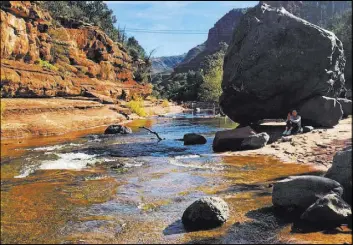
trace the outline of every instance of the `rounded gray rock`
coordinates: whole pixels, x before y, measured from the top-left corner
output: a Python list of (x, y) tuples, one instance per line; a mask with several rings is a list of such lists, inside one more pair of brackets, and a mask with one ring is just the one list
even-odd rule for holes
[(333, 158), (333, 162), (331, 167), (327, 172), (325, 176), (327, 178), (329, 178), (338, 182), (342, 185), (344, 190), (343, 193), (343, 199), (349, 203), (352, 204), (352, 147), (350, 146), (341, 151), (337, 152)]
[(302, 209), (306, 209), (316, 201), (319, 197), (327, 194), (331, 192), (335, 193), (340, 196), (342, 195), (343, 189), (341, 185), (336, 181), (324, 177), (316, 176), (307, 175), (303, 176), (291, 176), (283, 180), (279, 181), (274, 184), (272, 195), (272, 202), (274, 206), (281, 207), (293, 207)]
[(340, 103), (336, 99), (324, 96), (316, 96), (302, 104), (299, 108), (298, 113), (302, 118), (302, 122), (305, 124), (310, 124), (314, 126), (332, 127), (338, 124), (339, 120), (341, 120), (343, 115), (342, 107)]
[(190, 205), (184, 212), (182, 218), (182, 222), (186, 229), (194, 230), (198, 230), (214, 228), (223, 224), (228, 219), (229, 215), (229, 209), (227, 203), (223, 199), (216, 197), (203, 197)]
[(331, 193), (333, 194), (328, 194), (320, 198), (313, 204), (301, 215), (301, 219), (309, 221), (315, 223), (331, 225), (340, 225), (348, 222), (348, 218), (352, 215), (351, 207), (339, 196), (335, 193)]
[(131, 134), (132, 132), (131, 128), (125, 126), (119, 125), (111, 125), (105, 130), (104, 134)]
[(185, 134), (183, 138), (184, 142), (184, 145), (190, 145), (201, 144), (205, 144), (207, 141), (205, 137), (201, 135), (193, 133), (188, 133), (190, 134)]

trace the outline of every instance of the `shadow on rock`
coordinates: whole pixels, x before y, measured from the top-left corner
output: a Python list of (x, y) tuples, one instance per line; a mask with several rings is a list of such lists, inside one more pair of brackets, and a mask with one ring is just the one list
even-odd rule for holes
[[(308, 175), (319, 176), (323, 176), (326, 172), (327, 171), (318, 170), (316, 171), (308, 172), (296, 174), (292, 174), (291, 176), (304, 176)], [(278, 181), (283, 180), (289, 177), (287, 176), (282, 176), (280, 177), (275, 178), (268, 180), (271, 181)]]
[(253, 126), (252, 124), (252, 128), (258, 133), (266, 132), (270, 137), (270, 138), (267, 144), (270, 144), (276, 141), (282, 137), (282, 134), (285, 129), (285, 125), (258, 125), (254, 124)]

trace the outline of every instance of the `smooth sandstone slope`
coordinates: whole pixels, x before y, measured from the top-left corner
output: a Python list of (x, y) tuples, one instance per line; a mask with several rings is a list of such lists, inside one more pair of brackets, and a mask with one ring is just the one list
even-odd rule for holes
[(133, 76), (133, 67), (138, 65), (133, 62), (121, 44), (113, 41), (99, 28), (86, 23), (64, 18), (59, 20), (60, 25), (55, 25), (49, 13), (38, 7), (35, 3), (28, 1), (3, 1), (1, 11), (1, 96), (10, 98), (19, 97), (41, 97), (84, 96), (97, 97), (108, 103), (114, 103), (122, 94), (124, 89), (127, 95), (134, 93), (145, 95), (151, 93), (151, 87), (147, 85), (142, 85), (135, 82)]

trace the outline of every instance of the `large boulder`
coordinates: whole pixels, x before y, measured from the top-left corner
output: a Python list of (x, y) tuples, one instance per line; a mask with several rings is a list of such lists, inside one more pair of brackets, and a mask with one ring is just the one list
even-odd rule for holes
[(347, 116), (352, 115), (352, 100), (347, 99), (343, 98), (338, 98), (337, 101), (341, 104), (343, 112), (343, 116), (345, 117), (349, 117)]
[[(220, 105), (222, 109), (232, 120), (244, 125), (264, 119), (284, 118), (287, 112), (300, 107), (303, 102), (314, 97), (320, 96), (337, 97), (343, 88), (345, 80), (343, 74), (345, 63), (342, 42), (331, 32), (323, 29), (291, 14), (283, 8), (273, 8), (265, 4), (259, 4), (244, 15), (234, 32), (232, 41), (228, 49), (224, 59), (222, 88), (223, 92), (220, 98)], [(324, 113), (328, 112), (323, 108), (319, 108)]]
[(213, 151), (217, 152), (228, 151), (235, 151), (240, 150), (243, 148), (241, 146), (244, 139), (250, 137), (248, 136), (256, 135), (256, 133), (251, 127), (247, 126), (248, 127), (243, 127), (230, 130), (220, 131), (216, 132), (215, 137), (213, 143)]
[(266, 132), (263, 132), (255, 135), (251, 135), (243, 140), (241, 145), (242, 149), (256, 149), (264, 147), (267, 143), (269, 141), (270, 137)]
[(335, 154), (331, 168), (326, 173), (325, 177), (328, 178), (332, 179), (340, 183), (343, 187), (344, 188), (343, 197), (348, 203), (352, 204), (352, 148), (351, 146), (341, 151), (340, 151)]
[(125, 126), (119, 125), (111, 125), (105, 130), (104, 134), (131, 134), (132, 132), (131, 128)]
[(251, 127), (247, 126), (248, 127), (243, 127), (230, 130), (220, 131), (216, 133), (213, 143), (213, 151), (217, 152), (232, 151), (248, 150), (253, 149), (257, 149), (265, 146), (270, 138), (270, 136), (265, 132), (257, 134)]
[(315, 202), (319, 197), (327, 194), (331, 192), (337, 193), (340, 197), (342, 195), (343, 189), (341, 185), (337, 182), (333, 180), (324, 177), (305, 175), (307, 176), (291, 176), (283, 180), (279, 181), (274, 184), (272, 196), (272, 201), (273, 205), (278, 207), (293, 208), (305, 209)]
[(186, 229), (193, 230), (197, 230), (213, 228), (222, 225), (228, 218), (229, 214), (229, 210), (228, 206), (226, 202), (220, 198), (216, 197), (205, 197), (196, 201), (189, 206), (184, 212), (182, 218), (182, 222)]
[(183, 138), (184, 142), (184, 145), (190, 145), (201, 144), (205, 144), (207, 141), (205, 137), (201, 135), (193, 133), (188, 133), (190, 134), (185, 134)]
[(314, 126), (328, 127), (332, 127), (338, 124), (339, 120), (342, 118), (343, 114), (342, 107), (340, 103), (336, 99), (328, 97), (322, 96), (318, 96), (309, 100), (302, 104), (298, 111), (299, 115), (301, 115), (303, 124), (310, 124)]
[(330, 226), (340, 225), (348, 222), (348, 219), (352, 214), (351, 208), (341, 197), (334, 193), (331, 193), (319, 198), (314, 204), (313, 204), (301, 215), (301, 219), (316, 223), (320, 225), (324, 224)]

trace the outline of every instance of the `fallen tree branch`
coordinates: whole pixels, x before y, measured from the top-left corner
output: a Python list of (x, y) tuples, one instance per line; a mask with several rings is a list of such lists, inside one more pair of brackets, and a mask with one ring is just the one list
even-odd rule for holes
[(140, 128), (148, 130), (149, 132), (155, 134), (157, 137), (159, 141), (163, 140), (159, 135), (158, 133), (153, 131), (148, 128), (144, 127), (140, 127)]

